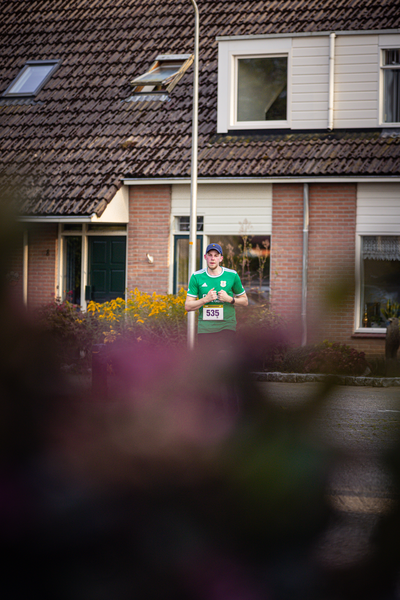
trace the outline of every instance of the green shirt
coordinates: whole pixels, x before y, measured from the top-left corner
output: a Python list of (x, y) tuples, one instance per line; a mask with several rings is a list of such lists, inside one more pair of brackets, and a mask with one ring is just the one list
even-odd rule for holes
[[(222, 290), (226, 291), (228, 295), (233, 298), (234, 294), (239, 296), (244, 294), (245, 292), (239, 277), (236, 271), (222, 267), (222, 271), (220, 275), (216, 276), (209, 275), (206, 269), (202, 269), (194, 273), (189, 281), (188, 296), (196, 298), (203, 298), (213, 287), (217, 293)], [(235, 306), (228, 303), (222, 302), (217, 299), (199, 308), (198, 333), (214, 333), (225, 329), (236, 330), (236, 321)], [(214, 312), (213, 307), (222, 307), (223, 316), (223, 320), (213, 320)], [(208, 308), (208, 314), (212, 318), (206, 321), (207, 312)]]

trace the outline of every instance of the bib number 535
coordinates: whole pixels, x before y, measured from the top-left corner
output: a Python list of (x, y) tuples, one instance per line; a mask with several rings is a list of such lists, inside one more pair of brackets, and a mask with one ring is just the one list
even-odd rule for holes
[(215, 306), (211, 307), (204, 307), (203, 310), (203, 320), (223, 320), (223, 306)]

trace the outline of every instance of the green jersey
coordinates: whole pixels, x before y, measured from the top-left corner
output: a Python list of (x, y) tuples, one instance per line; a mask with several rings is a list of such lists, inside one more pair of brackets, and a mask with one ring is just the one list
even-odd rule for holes
[[(213, 287), (218, 294), (223, 289), (227, 294), (233, 298), (234, 294), (239, 296), (244, 294), (245, 292), (239, 277), (236, 271), (222, 267), (222, 272), (217, 276), (210, 275), (205, 268), (194, 273), (189, 281), (188, 296), (196, 298), (203, 298)], [(217, 299), (199, 308), (198, 333), (214, 333), (226, 329), (236, 331), (236, 317), (234, 305), (221, 301)]]

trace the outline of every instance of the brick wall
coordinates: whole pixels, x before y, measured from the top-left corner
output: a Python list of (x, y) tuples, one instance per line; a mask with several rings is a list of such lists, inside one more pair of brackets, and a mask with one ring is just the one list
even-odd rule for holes
[(273, 184), (272, 224), (270, 278), (271, 282), (271, 306), (277, 313), (298, 323), (301, 315), (302, 269), (303, 192), (303, 186), (299, 184)]
[[(339, 184), (309, 184), (309, 206), (310, 210), (308, 268), (307, 311), (307, 342), (312, 343), (327, 339), (348, 344), (370, 355), (384, 353), (384, 339), (353, 336), (355, 300), (355, 240), (357, 189), (355, 184)], [(303, 186), (299, 184), (273, 184), (273, 195), (271, 261), (271, 303), (274, 310), (300, 326), (301, 318), (303, 200)], [(299, 343), (299, 326), (294, 333), (293, 343)]]
[(55, 298), (57, 273), (57, 259), (58, 229), (56, 224), (37, 224), (29, 230), (28, 237), (29, 248), (28, 255), (28, 307), (32, 308), (49, 302)]
[[(129, 291), (136, 287), (141, 291), (149, 293), (155, 292), (160, 293), (168, 293), (170, 216), (171, 208), (171, 187), (167, 185), (130, 186), (130, 220), (128, 228), (128, 271), (127, 278)], [(147, 252), (155, 258), (153, 264), (149, 264), (146, 257)]]
[(355, 275), (355, 245), (357, 189), (355, 184), (311, 184), (309, 188), (309, 205), (310, 209), (309, 240), (308, 299), (307, 308), (309, 328), (308, 336), (311, 341), (318, 341), (322, 338), (349, 344), (354, 325), (354, 317), (355, 299), (354, 295)]

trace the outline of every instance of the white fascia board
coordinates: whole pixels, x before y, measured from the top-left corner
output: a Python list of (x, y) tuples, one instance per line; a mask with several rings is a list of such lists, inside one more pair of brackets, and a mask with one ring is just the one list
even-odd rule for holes
[(307, 32), (287, 33), (243, 35), (231, 36), (216, 36), (216, 41), (231, 41), (240, 40), (263, 39), (305, 37), (313, 37), (328, 36), (332, 33), (339, 35), (380, 35), (400, 33), (400, 28), (393, 28), (395, 29), (373, 30), (349, 30), (339, 31), (335, 30), (327, 31)]
[(47, 223), (86, 223), (91, 222), (96, 215), (91, 215), (67, 216), (30, 216), (22, 216), (18, 218), (18, 221), (24, 222)]
[[(262, 177), (258, 178), (250, 177), (236, 178), (232, 177), (222, 178), (198, 178), (198, 184), (216, 184), (239, 183), (253, 184), (254, 183), (358, 183), (363, 182), (386, 183), (400, 183), (400, 176), (388, 176), (384, 177), (366, 176), (357, 176), (301, 177), (293, 177)], [(191, 183), (191, 178), (158, 178), (154, 179), (148, 178), (145, 179), (133, 178), (123, 180), (123, 184), (128, 186), (135, 185), (173, 185), (182, 184), (187, 185)]]

